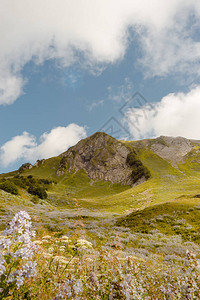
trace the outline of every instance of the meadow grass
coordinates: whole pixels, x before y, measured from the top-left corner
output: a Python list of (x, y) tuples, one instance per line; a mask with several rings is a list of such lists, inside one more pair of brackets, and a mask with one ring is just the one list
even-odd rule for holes
[[(52, 299), (125, 299), (147, 299), (199, 299), (200, 287), (200, 274), (199, 261), (194, 252), (190, 250), (186, 250), (180, 255), (150, 256), (142, 258), (138, 251), (136, 256), (133, 251), (129, 252), (123, 249), (123, 239), (116, 236), (111, 245), (107, 246), (104, 239), (97, 244), (88, 236), (86, 228), (81, 228), (81, 222), (68, 235), (56, 232), (47, 233), (39, 231), (36, 237), (31, 238), (30, 226), (27, 227), (27, 220), (17, 222), (18, 219), (25, 216), (29, 221), (29, 217), (25, 212), (21, 212), (14, 217), (6, 236), (0, 238), (1, 263), (0, 266), (0, 289), (1, 299), (39, 299), (43, 300)], [(31, 249), (29, 256), (22, 249)], [(176, 239), (172, 239), (173, 248), (175, 243)], [(140, 240), (144, 243), (144, 239), (140, 236)], [(127, 234), (127, 230), (120, 232)], [(162, 234), (160, 238), (165, 239)], [(112, 228), (114, 233), (116, 228)]]

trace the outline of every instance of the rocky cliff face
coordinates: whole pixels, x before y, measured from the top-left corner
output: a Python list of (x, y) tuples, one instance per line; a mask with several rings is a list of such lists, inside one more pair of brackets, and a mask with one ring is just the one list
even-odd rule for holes
[(159, 137), (154, 139), (142, 140), (135, 143), (134, 146), (137, 149), (145, 148), (149, 149), (156, 154), (162, 158), (170, 162), (173, 167), (177, 167), (177, 164), (180, 163), (184, 162), (184, 159), (187, 154), (194, 148), (193, 144), (197, 143), (198, 145), (199, 141), (194, 141), (181, 137), (175, 137), (161, 136)]
[(109, 181), (112, 183), (118, 183), (131, 185), (132, 183), (131, 172), (132, 174), (132, 168), (126, 163), (127, 156), (131, 151), (119, 141), (108, 135), (102, 132), (98, 132), (88, 138), (82, 140), (76, 145), (72, 147), (65, 152), (61, 156), (62, 158), (59, 167), (57, 171), (57, 176), (63, 175), (66, 171), (70, 172), (75, 172), (81, 169), (85, 170), (89, 178), (93, 180), (102, 180)]
[(178, 162), (183, 162), (184, 156), (188, 154), (192, 149), (193, 147), (190, 140), (187, 139), (182, 137), (175, 137), (177, 138), (171, 137), (161, 136), (155, 140), (155, 143), (151, 146), (151, 150), (158, 155), (164, 159), (165, 159), (171, 162), (174, 167)]

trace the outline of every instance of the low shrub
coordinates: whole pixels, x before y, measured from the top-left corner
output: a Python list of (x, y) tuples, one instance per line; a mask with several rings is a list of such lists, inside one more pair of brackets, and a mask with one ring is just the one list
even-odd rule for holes
[(135, 153), (136, 152), (132, 152), (127, 155), (126, 163), (132, 168), (132, 172), (131, 176), (133, 181), (133, 183), (137, 182), (140, 178), (145, 177), (145, 179), (149, 179), (151, 175), (149, 170), (143, 165), (141, 161), (140, 161)]
[(45, 188), (41, 186), (37, 185), (30, 185), (28, 189), (28, 193), (30, 193), (30, 194), (38, 196), (41, 199), (45, 199), (47, 198), (47, 194)]
[(17, 186), (12, 182), (8, 180), (6, 180), (1, 182), (0, 183), (0, 189), (1, 189), (9, 193), (16, 195), (20, 194), (19, 193)]

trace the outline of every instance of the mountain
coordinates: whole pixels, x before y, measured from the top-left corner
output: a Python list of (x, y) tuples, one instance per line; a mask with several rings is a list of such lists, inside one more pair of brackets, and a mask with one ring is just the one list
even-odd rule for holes
[[(102, 181), (106, 181), (112, 184), (117, 183), (115, 184), (127, 185), (131, 186), (143, 182), (149, 178), (150, 174), (137, 155), (134, 149), (131, 147), (102, 132), (97, 132), (91, 136), (82, 140), (57, 157), (49, 160), (44, 160), (37, 161), (33, 167), (30, 163), (23, 164), (18, 170), (20, 174), (29, 171), (38, 173), (38, 170), (44, 170), (49, 164), (50, 161), (52, 164), (51, 168), (55, 169), (54, 176), (58, 181), (65, 176), (75, 174), (81, 170), (86, 173), (91, 182)], [(59, 163), (55, 167), (55, 160)]]
[(77, 144), (58, 156), (49, 159), (37, 161), (34, 165), (28, 163), (23, 165), (19, 170), (6, 174), (1, 174), (0, 178), (12, 178), (15, 176), (21, 176), (25, 177), (32, 176), (35, 178), (52, 180), (58, 184), (49, 185), (48, 192), (48, 200), (53, 204), (73, 208), (77, 198), (84, 209), (121, 212), (146, 207), (150, 205), (158, 204), (176, 199), (185, 195), (187, 199), (200, 193), (200, 141), (191, 140), (180, 137), (169, 137), (163, 136), (153, 139), (148, 139), (137, 141), (120, 141), (102, 132), (97, 132), (91, 136), (78, 142)]
[[(194, 158), (189, 161), (193, 165), (190, 171), (194, 169), (196, 164), (200, 163), (200, 141), (191, 140), (181, 137), (171, 137), (163, 136), (153, 139), (148, 139), (137, 141), (119, 141), (103, 132), (98, 132), (82, 140), (57, 157), (39, 160), (33, 165), (29, 163), (24, 164), (18, 169), (19, 173), (28, 172), (39, 174), (41, 170), (41, 175), (44, 176), (43, 171), (49, 168), (49, 174), (45, 174), (48, 176), (51, 175), (58, 179), (68, 174), (75, 174), (80, 170), (84, 170), (89, 178), (93, 181), (101, 180), (128, 185), (132, 185), (134, 183), (133, 172), (133, 165), (139, 165), (143, 167), (148, 167), (149, 161), (149, 157), (152, 162), (157, 159), (168, 165), (173, 168), (182, 172), (182, 168), (189, 158)], [(144, 175), (139, 178), (141, 183), (146, 179)], [(133, 161), (131, 166), (129, 159), (131, 154), (134, 161)], [(158, 162), (157, 168), (160, 173), (159, 164)], [(149, 166), (150, 170), (153, 166)]]
[[(102, 132), (98, 132), (87, 138), (81, 141), (76, 145), (72, 147), (61, 155), (61, 160), (56, 173), (59, 176), (63, 175), (66, 172), (75, 173), (79, 170), (85, 170), (89, 178), (94, 181), (102, 180), (104, 181), (108, 181), (112, 183), (118, 183), (126, 185), (131, 185), (137, 182), (141, 182), (145, 181), (146, 177), (144, 172), (140, 172), (140, 175), (136, 178), (134, 178), (133, 169), (133, 165), (137, 166), (136, 167), (135, 173), (139, 172), (138, 167), (145, 169), (142, 163), (138, 158), (134, 150), (128, 147), (121, 142), (106, 134)], [(134, 159), (130, 164), (130, 155)]]

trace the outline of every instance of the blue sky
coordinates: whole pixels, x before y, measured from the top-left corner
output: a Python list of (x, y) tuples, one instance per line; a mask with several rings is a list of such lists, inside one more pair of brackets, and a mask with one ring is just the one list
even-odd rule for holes
[[(117, 138), (132, 139), (148, 138), (162, 135), (179, 136), (200, 139), (200, 123), (199, 119), (200, 97), (200, 74), (199, 70), (200, 48), (200, 5), (195, 1), (188, 2), (183, 0), (171, 1), (152, 1), (150, 6), (149, 1), (105, 1), (75, 0), (73, 4), (69, 1), (59, 0), (56, 5), (53, 0), (45, 1), (31, 1), (19, 0), (17, 6), (14, 0), (0, 1), (0, 27), (2, 48), (0, 52), (0, 172), (7, 172), (18, 168), (24, 161), (33, 163), (38, 159), (47, 158), (61, 153), (81, 139), (99, 130), (103, 130)], [(126, 102), (124, 109), (119, 111)]]

